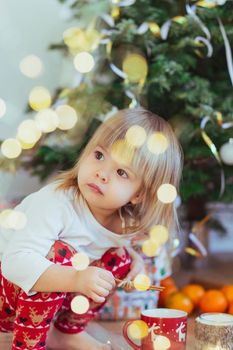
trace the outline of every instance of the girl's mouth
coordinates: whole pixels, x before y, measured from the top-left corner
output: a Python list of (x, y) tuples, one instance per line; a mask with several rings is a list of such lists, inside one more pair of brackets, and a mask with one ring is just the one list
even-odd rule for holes
[(88, 186), (90, 189), (96, 193), (102, 194), (103, 196), (103, 194), (99, 187), (96, 185), (92, 183), (89, 183)]

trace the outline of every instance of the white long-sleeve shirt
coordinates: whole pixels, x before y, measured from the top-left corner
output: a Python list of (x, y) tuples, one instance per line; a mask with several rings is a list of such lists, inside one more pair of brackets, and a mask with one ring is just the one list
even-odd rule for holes
[(28, 294), (32, 287), (47, 268), (53, 264), (46, 257), (51, 247), (56, 240), (61, 240), (69, 244), (78, 251), (86, 253), (89, 257), (91, 261), (101, 258), (105, 251), (112, 247), (129, 246), (129, 239), (131, 235), (120, 235), (110, 231), (101, 225), (94, 217), (84, 200), (76, 201), (74, 195), (74, 190), (65, 191), (55, 190), (57, 184), (52, 183), (33, 193), (26, 197), (15, 209), (26, 214), (27, 220), (27, 224), (23, 229), (17, 230), (0, 228), (0, 257), (2, 272), (6, 279), (19, 286)]

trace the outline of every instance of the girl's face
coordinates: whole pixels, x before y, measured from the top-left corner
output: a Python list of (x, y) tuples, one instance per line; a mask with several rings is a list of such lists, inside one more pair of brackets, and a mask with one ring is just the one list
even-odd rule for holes
[(80, 164), (78, 175), (78, 184), (81, 193), (90, 206), (100, 209), (104, 209), (112, 211), (115, 211), (129, 202), (136, 203), (139, 199), (139, 191), (141, 184), (141, 178), (135, 174), (130, 167), (124, 165), (113, 159), (108, 149), (101, 146), (97, 146)]

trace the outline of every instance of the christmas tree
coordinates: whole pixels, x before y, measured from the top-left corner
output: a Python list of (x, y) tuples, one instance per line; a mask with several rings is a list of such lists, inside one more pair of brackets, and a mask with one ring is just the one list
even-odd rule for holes
[[(40, 130), (33, 142), (29, 142), (30, 137), (23, 140), (24, 131), (16, 137), (23, 150), (19, 156), (6, 156), (6, 144), (2, 143), (2, 153), (0, 165), (3, 170), (12, 170), (24, 167), (44, 180), (53, 172), (71, 167), (97, 126), (106, 116), (121, 108), (133, 108), (140, 105), (163, 117), (171, 123), (183, 147), (184, 153), (184, 167), (181, 188), (181, 198), (184, 203), (201, 196), (206, 201), (216, 201), (230, 202), (233, 198), (233, 145), (231, 141), (233, 121), (233, 100), (232, 96), (233, 70), (231, 51), (233, 40), (233, 2), (224, 0), (187, 1), (166, 0), (162, 1), (150, 0), (97, 0), (61, 1), (72, 21), (78, 23), (65, 31), (61, 42), (51, 44), (49, 49), (60, 50), (66, 60), (72, 59), (70, 64), (74, 64), (76, 71), (74, 79), (69, 86), (59, 86), (50, 102), (35, 104), (32, 97), (29, 103), (28, 113), (31, 119), (35, 119)], [(56, 114), (61, 118), (69, 114), (71, 122), (69, 126), (60, 124), (47, 129), (42, 126), (43, 112), (50, 107), (50, 120)], [(78, 122), (73, 122), (75, 112), (78, 116)]]

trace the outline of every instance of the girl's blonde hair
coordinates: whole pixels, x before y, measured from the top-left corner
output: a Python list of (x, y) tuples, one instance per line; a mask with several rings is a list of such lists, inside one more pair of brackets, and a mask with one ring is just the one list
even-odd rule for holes
[(72, 169), (63, 172), (55, 178), (59, 181), (58, 189), (67, 190), (71, 187), (75, 188), (75, 193), (78, 199), (80, 193), (77, 181), (77, 176), (80, 164), (85, 157), (90, 154), (97, 145), (103, 146), (109, 149), (119, 141), (125, 140), (125, 136), (130, 127), (137, 125), (143, 127), (146, 133), (147, 138), (155, 132), (160, 132), (167, 138), (169, 145), (165, 152), (157, 155), (148, 150), (147, 141), (141, 146), (134, 149), (134, 153), (131, 165), (136, 174), (142, 178), (142, 185), (141, 190), (142, 198), (140, 202), (134, 205), (128, 204), (121, 210), (136, 219), (137, 226), (129, 227), (129, 232), (138, 231), (148, 232), (151, 227), (158, 224), (166, 226), (170, 233), (170, 239), (179, 228), (179, 224), (175, 207), (174, 202), (165, 204), (160, 201), (157, 196), (158, 188), (163, 184), (168, 183), (174, 186), (178, 189), (181, 175), (182, 165), (182, 153), (181, 148), (171, 127), (165, 120), (149, 111), (141, 108), (135, 109), (126, 109), (118, 111), (115, 115), (104, 122), (99, 126), (83, 151), (79, 159)]

